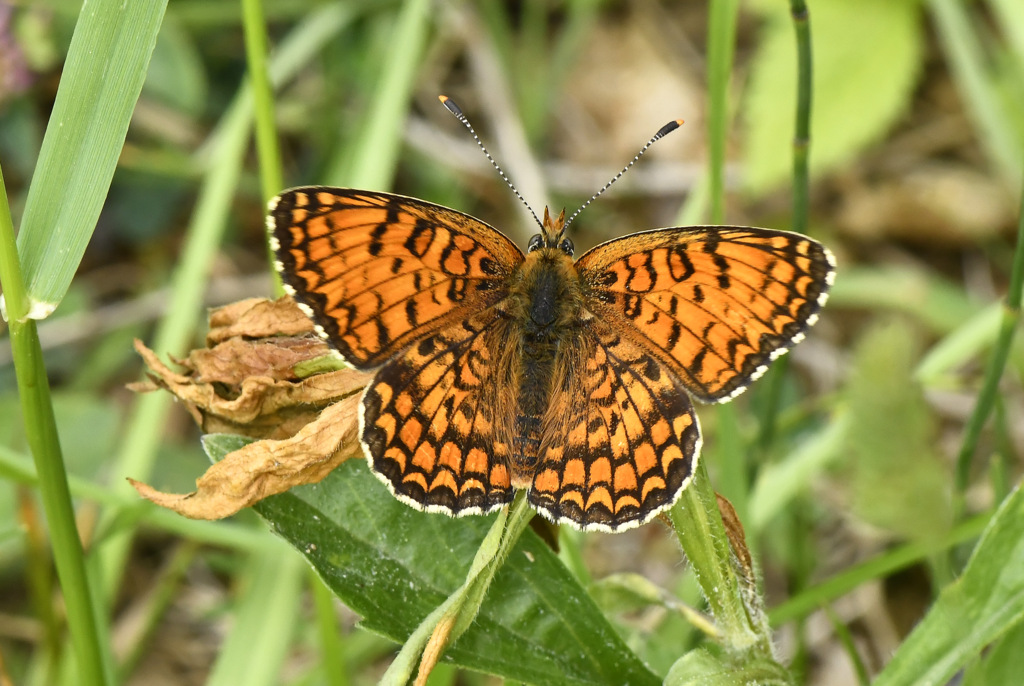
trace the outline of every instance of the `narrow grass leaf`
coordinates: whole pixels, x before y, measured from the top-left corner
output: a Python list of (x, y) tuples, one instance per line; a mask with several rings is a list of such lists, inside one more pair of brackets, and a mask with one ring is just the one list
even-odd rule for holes
[(979, 24), (973, 25), (968, 7), (958, 0), (928, 0), (928, 6), (937, 28), (940, 44), (950, 64), (954, 80), (968, 114), (973, 121), (983, 149), (990, 162), (1012, 189), (1020, 188), (1022, 177), (1021, 138), (1016, 134), (1011, 116), (1000, 100), (1001, 95), (990, 73), (990, 57), (986, 52), (985, 43), (988, 39), (988, 32)]
[(30, 305), (29, 317), (44, 318), (56, 308), (68, 288), (95, 227), (113, 175), (156, 40), (167, 1), (127, 2), (120, 0), (92, 0), (83, 5), (68, 52), (57, 95), (27, 197), (18, 243)]
[(943, 590), (925, 617), (897, 650), (892, 659), (875, 680), (875, 686), (921, 686), (946, 684), (963, 667), (978, 656), (984, 648), (1020, 623), (1024, 617), (1024, 491), (1018, 488), (1002, 504), (985, 531), (961, 577)]
[(302, 581), (304, 577), (301, 559), (278, 541), (276, 545), (257, 552), (249, 559), (240, 598), (234, 609), (234, 621), (207, 682), (207, 686), (234, 686), (238, 684), (249, 686), (274, 686), (281, 683), (280, 672), (291, 646), (291, 640), (301, 600)]

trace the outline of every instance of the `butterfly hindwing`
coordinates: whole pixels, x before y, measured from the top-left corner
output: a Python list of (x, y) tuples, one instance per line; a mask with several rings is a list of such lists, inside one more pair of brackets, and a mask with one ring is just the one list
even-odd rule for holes
[(512, 411), (506, 389), (511, 388), (510, 369), (503, 342), (507, 335), (506, 323), (490, 309), (419, 340), (379, 370), (365, 392), (361, 412), (360, 437), (373, 470), (399, 499), (420, 509), (456, 515), (489, 512), (513, 499), (508, 466)]
[(576, 264), (589, 293), (588, 306), (598, 316), (633, 338), (675, 371), (691, 394), (704, 401), (723, 401), (735, 396), (766, 369), (768, 363), (801, 339), (823, 305), (834, 274), (834, 259), (820, 243), (796, 233), (741, 227), (686, 227), (649, 231), (606, 242), (583, 255)]
[(489, 306), (503, 297), (506, 281), (524, 256), (518, 247), (495, 229), (465, 214), (416, 199), (370, 191), (320, 187), (303, 187), (287, 190), (272, 201), (268, 222), (271, 241), (287, 289), (317, 325), (317, 330), (352, 364), (361, 369), (380, 365), (415, 340)]
[(645, 350), (607, 324), (595, 319), (581, 335), (564, 343), (558, 354), (549, 410), (545, 419), (538, 463), (529, 495), (530, 502), (548, 518), (584, 529), (618, 531), (642, 524), (675, 501), (692, 476), (700, 450), (700, 432), (694, 409), (678, 377)]

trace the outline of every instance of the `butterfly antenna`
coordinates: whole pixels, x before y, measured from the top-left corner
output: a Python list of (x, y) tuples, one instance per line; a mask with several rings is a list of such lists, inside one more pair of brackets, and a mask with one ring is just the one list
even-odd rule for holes
[(538, 225), (543, 229), (543, 225), (537, 215), (490, 154), (478, 136), (473, 127), (458, 105), (447, 96), (440, 94), (439, 99), (446, 109), (454, 115), (469, 131), (473, 138), (488, 160), (515, 195), (529, 211)]
[(564, 222), (565, 230), (578, 215), (613, 184), (623, 176), (640, 158), (654, 143), (681, 126), (684, 122), (680, 119), (669, 122), (663, 126), (640, 150), (629, 163), (584, 203)]

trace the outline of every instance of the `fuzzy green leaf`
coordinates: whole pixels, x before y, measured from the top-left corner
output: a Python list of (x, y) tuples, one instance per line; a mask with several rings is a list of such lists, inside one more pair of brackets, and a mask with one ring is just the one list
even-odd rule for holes
[(847, 393), (850, 415), (844, 442), (854, 510), (865, 520), (907, 538), (937, 541), (947, 532), (952, 523), (950, 473), (933, 447), (937, 429), (922, 392), (912, 375), (915, 362), (920, 356), (913, 328), (902, 319), (894, 319), (888, 323), (876, 325), (865, 334), (858, 345)]

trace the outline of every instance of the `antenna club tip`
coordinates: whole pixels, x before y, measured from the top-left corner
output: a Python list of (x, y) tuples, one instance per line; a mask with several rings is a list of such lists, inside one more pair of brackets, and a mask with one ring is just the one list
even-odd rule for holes
[(450, 98), (446, 95), (443, 94), (438, 96), (439, 101), (443, 104), (445, 108), (455, 115), (461, 117), (463, 114), (461, 108)]
[(681, 119), (676, 119), (666, 124), (655, 134), (654, 139), (659, 139), (670, 133), (680, 127), (685, 121)]

